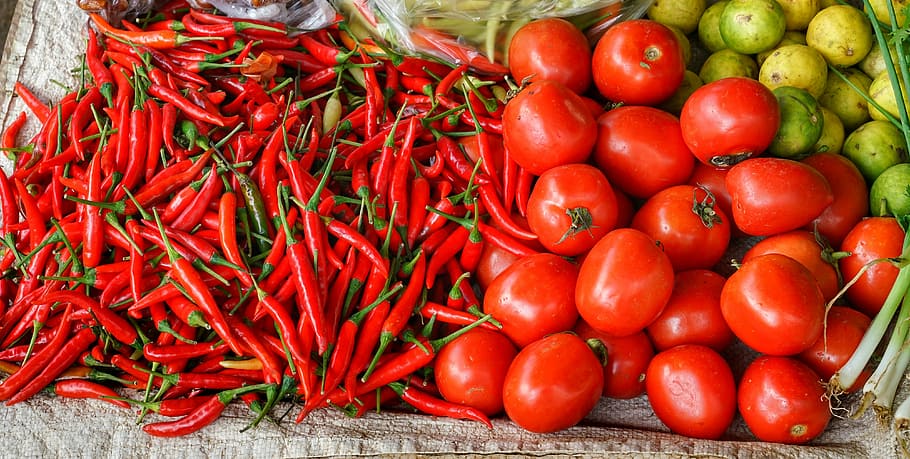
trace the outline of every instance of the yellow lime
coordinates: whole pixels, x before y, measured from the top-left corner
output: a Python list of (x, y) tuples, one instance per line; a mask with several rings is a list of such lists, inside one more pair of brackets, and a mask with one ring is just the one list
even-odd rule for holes
[(727, 47), (720, 34), (719, 25), (720, 16), (729, 0), (721, 0), (708, 6), (700, 18), (697, 29), (697, 35), (702, 46), (709, 52), (714, 52)]
[(728, 48), (724, 48), (709, 55), (699, 71), (698, 75), (705, 84), (727, 77), (739, 76), (755, 79), (758, 73), (758, 66), (754, 59), (748, 55), (740, 53)]
[(910, 215), (910, 177), (910, 163), (901, 163), (890, 167), (881, 173), (873, 183), (870, 189), (870, 211), (875, 216), (901, 216)]
[(822, 106), (821, 111), (824, 120), (822, 133), (820, 138), (816, 143), (812, 150), (815, 152), (826, 152), (839, 154), (841, 152), (845, 137), (845, 131), (844, 126), (839, 117), (832, 111)]
[(828, 72), (827, 64), (823, 57), (815, 50), (805, 45), (793, 44), (778, 48), (767, 57), (760, 67), (758, 79), (772, 90), (782, 86), (790, 86), (805, 89), (815, 98), (820, 97), (825, 88)]
[[(891, 81), (888, 72), (882, 72), (872, 80), (868, 90), (870, 98), (889, 114), (899, 119), (899, 109), (896, 95)], [(889, 118), (884, 114), (873, 104), (869, 104), (868, 108), (871, 118), (875, 120), (886, 120)], [(902, 89), (904, 105), (910, 107), (910, 99), (902, 81), (899, 84)]]
[(828, 73), (827, 81), (824, 92), (819, 98), (820, 104), (834, 112), (841, 120), (846, 131), (852, 131), (870, 119), (869, 107), (866, 99), (872, 79), (859, 69), (851, 67), (839, 70), (847, 80), (842, 79), (836, 72), (832, 71)]
[(800, 31), (786, 31), (780, 42), (772, 49), (756, 54), (756, 60), (760, 67), (767, 57), (776, 50), (784, 46), (795, 44), (799, 44), (806, 45), (805, 34)]
[(694, 72), (686, 69), (683, 80), (673, 95), (667, 100), (660, 104), (659, 108), (678, 116), (685, 102), (694, 91), (703, 85), (701, 78)]
[(729, 0), (722, 13), (719, 22), (719, 28), (721, 36), (727, 47), (743, 54), (755, 54), (773, 48), (782, 38), (786, 29), (786, 20), (780, 4), (775, 0)]
[(821, 53), (830, 64), (837, 66), (847, 67), (859, 63), (871, 49), (873, 41), (873, 34), (871, 25), (865, 13), (849, 5), (834, 5), (821, 10), (810, 22), (806, 32), (807, 43)]
[(801, 31), (806, 29), (810, 21), (820, 9), (819, 0), (777, 0), (784, 12), (786, 20), (786, 26), (787, 30), (797, 30)]
[[(884, 54), (881, 48), (876, 41), (870, 51), (864, 59), (857, 64), (857, 67), (867, 74), (870, 78), (874, 78), (886, 70), (886, 63)], [(898, 65), (898, 56), (893, 42), (888, 42), (889, 56), (896, 69)]]
[(655, 0), (647, 11), (647, 15), (650, 19), (668, 26), (674, 26), (680, 29), (685, 34), (689, 34), (693, 32), (697, 29), (700, 17), (705, 10), (707, 6), (706, 0)]
[(869, 3), (876, 18), (881, 22), (892, 26), (891, 15), (888, 4), (890, 3), (893, 10), (898, 27), (902, 26), (906, 24), (906, 9), (910, 4), (910, 0), (869, 0)]
[(891, 166), (907, 161), (907, 155), (905, 139), (900, 129), (889, 121), (873, 120), (862, 125), (847, 136), (842, 147), (842, 154), (851, 160), (858, 168), (868, 183), (873, 183), (879, 175)]

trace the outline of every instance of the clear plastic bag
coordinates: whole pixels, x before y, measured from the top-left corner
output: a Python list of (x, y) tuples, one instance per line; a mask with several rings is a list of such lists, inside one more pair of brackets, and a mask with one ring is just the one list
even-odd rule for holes
[(642, 16), (653, 0), (420, 0), (335, 0), (335, 5), (348, 19), (357, 34), (378, 39), (402, 51), (428, 54), (458, 64), (466, 63), (481, 71), (503, 72), (508, 61), (507, 51), (510, 40), (518, 28), (532, 20), (547, 17), (563, 17), (573, 22), (588, 34), (590, 41), (596, 41), (606, 28), (618, 21)]
[(141, 16), (163, 4), (163, 0), (76, 0), (76, 4), (83, 10), (90, 13), (98, 13), (110, 22), (115, 23), (124, 18)]

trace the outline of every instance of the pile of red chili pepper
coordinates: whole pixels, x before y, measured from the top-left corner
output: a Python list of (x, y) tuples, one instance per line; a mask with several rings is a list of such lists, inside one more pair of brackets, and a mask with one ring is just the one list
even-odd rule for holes
[(95, 398), (142, 412), (148, 434), (168, 437), (190, 433), (214, 421), (233, 399), (245, 401), (259, 422), (280, 402), (295, 402), (298, 422), (314, 409), (336, 406), (355, 416), (382, 404), (406, 402), (424, 413), (490, 422), (480, 411), (444, 401), (422, 377), (441, 345), (471, 327), (496, 327), (495, 321), (481, 314), (471, 277), (484, 244), (494, 244), (520, 256), (535, 252), (525, 243), (534, 236), (511, 219), (511, 210), (525, 205), (531, 179), (498, 149), (507, 80), (428, 60), (402, 56), (352, 40), (341, 21), (320, 31), (292, 35), (283, 24), (227, 18), (214, 12), (190, 9), (185, 0), (176, 0), (144, 18), (113, 25), (92, 14), (83, 64), (76, 72), (78, 85), (57, 103), (47, 104), (19, 83), (15, 89), (40, 127), (31, 140), (19, 140), (30, 115), (24, 112), (3, 132), (1, 148), (15, 160), (11, 175), (0, 174), (0, 371), (9, 375), (0, 382), (0, 400), (12, 405), (45, 390), (61, 396)]

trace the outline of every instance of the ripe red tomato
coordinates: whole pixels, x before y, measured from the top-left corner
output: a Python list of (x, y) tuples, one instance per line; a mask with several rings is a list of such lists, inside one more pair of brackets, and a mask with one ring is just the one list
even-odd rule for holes
[(572, 329), (578, 317), (574, 298), (578, 269), (575, 265), (558, 255), (545, 252), (524, 257), (518, 260), (496, 277), (487, 289), (483, 298), (483, 312), (491, 315), (502, 324), (502, 330), (518, 347), (523, 347), (546, 335)]
[[(876, 259), (898, 257), (900, 256), (905, 234), (895, 219), (890, 217), (870, 217), (859, 222), (847, 235), (841, 245), (841, 250), (852, 254), (841, 259), (839, 265), (844, 281), (849, 282), (859, 274), (864, 265)], [(898, 274), (898, 268), (890, 263), (883, 262), (872, 264), (846, 292), (846, 297), (853, 306), (871, 317), (875, 316), (880, 310)]]
[(585, 162), (590, 155), (597, 135), (597, 124), (588, 107), (581, 97), (558, 82), (547, 80), (541, 80), (524, 89), (506, 104), (503, 114), (502, 123), (504, 145), (508, 153), (515, 162), (535, 175), (539, 175), (550, 168), (564, 164)]
[(675, 116), (655, 108), (643, 106), (622, 106), (606, 112), (597, 118), (598, 131), (593, 156), (594, 161), (603, 171), (613, 185), (633, 197), (646, 198), (669, 186), (685, 183), (690, 176), (696, 160), (683, 141), (679, 121)]
[(510, 41), (507, 60), (510, 72), (514, 79), (520, 82), (527, 78), (531, 81), (538, 81), (544, 79), (558, 81), (576, 93), (581, 94), (587, 90), (592, 80), (591, 69), (591, 60), (592, 52), (588, 41), (583, 32), (570, 22), (560, 18), (545, 18), (532, 21), (517, 30)]
[(833, 153), (815, 153), (803, 159), (803, 162), (813, 167), (827, 179), (832, 191), (834, 200), (807, 228), (811, 230), (815, 229), (828, 240), (831, 245), (835, 247), (839, 246), (850, 229), (864, 217), (869, 214), (869, 201), (868, 188), (864, 178), (852, 161), (842, 155)]
[(827, 180), (820, 173), (804, 163), (788, 159), (773, 157), (759, 157), (743, 161), (730, 168), (726, 178), (726, 184), (732, 199), (732, 216), (738, 227), (748, 235), (765, 236), (792, 230), (803, 227), (816, 218), (833, 202), (834, 197)]
[[(854, 352), (871, 322), (870, 318), (858, 310), (844, 306), (832, 306), (828, 312), (826, 320), (826, 325), (822, 336), (809, 348), (798, 355), (799, 359), (810, 367), (824, 380), (828, 380), (847, 362)], [(860, 389), (871, 374), (871, 369), (867, 369), (847, 391), (854, 392)]]
[(629, 105), (655, 105), (669, 98), (677, 89), (682, 82), (685, 70), (685, 63), (680, 44), (674, 33), (664, 25), (645, 19), (638, 19), (621, 22), (610, 27), (599, 40), (593, 52), (592, 63), (593, 78), (596, 86), (601, 95), (614, 102), (619, 102)]
[(656, 354), (648, 367), (645, 380), (648, 400), (658, 418), (672, 431), (692, 438), (717, 439), (728, 429), (735, 415), (737, 394), (735, 380), (730, 366), (718, 352), (706, 346), (689, 344), (674, 347)]
[(624, 336), (639, 332), (656, 319), (664, 308), (672, 292), (674, 273), (670, 260), (653, 239), (641, 231), (630, 228), (620, 228), (607, 233), (588, 253), (581, 265), (575, 290), (575, 302), (579, 313), (584, 320), (594, 328), (615, 336)]
[(777, 253), (788, 256), (799, 262), (809, 270), (818, 283), (824, 297), (826, 301), (831, 300), (836, 295), (840, 288), (837, 271), (834, 264), (834, 260), (824, 253), (825, 249), (812, 232), (804, 230), (794, 230), (789, 232), (772, 235), (759, 241), (744, 254), (742, 262), (747, 262), (754, 257), (770, 253)]
[(648, 337), (643, 331), (620, 337), (614, 336), (595, 329), (583, 320), (579, 320), (574, 330), (584, 341), (593, 338), (603, 343), (607, 353), (607, 363), (604, 369), (604, 381), (603, 396), (616, 399), (630, 399), (642, 395), (645, 391), (645, 373), (649, 363), (654, 354), (654, 349)]
[(587, 164), (576, 163), (554, 167), (543, 173), (536, 182), (528, 200), (527, 219), (529, 227), (538, 236), (538, 240), (548, 251), (565, 256), (574, 256), (587, 251), (605, 234), (614, 228), (618, 213), (615, 195), (608, 180), (600, 170)]
[(811, 273), (799, 262), (784, 255), (773, 253), (755, 257), (744, 264), (727, 279), (721, 294), (721, 310), (726, 321), (735, 335), (748, 346), (759, 352), (771, 355), (791, 355), (799, 353), (811, 346), (821, 335), (824, 324), (825, 302), (817, 283)]
[(500, 413), (503, 408), (502, 390), (506, 374), (512, 361), (517, 354), (517, 350), (508, 337), (500, 332), (482, 328), (475, 328), (442, 347), (433, 364), (434, 378), (440, 393), (446, 400), (474, 407), (490, 416)]
[(650, 197), (639, 209), (633, 219), (631, 226), (647, 234), (660, 244), (677, 271), (698, 268), (710, 268), (720, 261), (729, 246), (731, 231), (729, 217), (719, 208), (714, 205), (713, 195), (709, 196), (704, 189), (689, 185), (677, 185), (662, 190)]
[(707, 346), (717, 351), (723, 351), (732, 341), (734, 336), (723, 316), (720, 305), (721, 292), (726, 281), (724, 277), (713, 271), (705, 269), (695, 269), (683, 271), (678, 271), (675, 276), (673, 292), (664, 310), (657, 319), (648, 326), (646, 330), (655, 348), (660, 351), (684, 344), (698, 344)]
[(722, 210), (724, 214), (730, 217), (731, 237), (742, 236), (742, 231), (735, 224), (732, 218), (732, 200), (729, 192), (726, 187), (725, 179), (729, 168), (722, 168), (709, 165), (697, 160), (687, 183), (691, 185), (703, 187), (709, 191), (714, 195), (716, 206)]
[(771, 90), (757, 80), (743, 77), (729, 77), (705, 84), (694, 91), (685, 102), (680, 113), (680, 121), (683, 138), (695, 156), (704, 163), (719, 167), (729, 167), (744, 159), (763, 153), (772, 142), (780, 124), (780, 114), (778, 102)]
[(473, 277), (484, 291), (485, 291), (495, 278), (503, 271), (516, 261), (522, 257), (506, 250), (495, 244), (485, 242)]
[(507, 372), (503, 390), (505, 412), (512, 421), (528, 431), (539, 433), (555, 432), (574, 426), (590, 413), (600, 398), (603, 388), (603, 367), (601, 362), (584, 340), (571, 333), (556, 333), (542, 338), (530, 344), (518, 353)]
[(828, 401), (825, 395), (825, 389), (818, 375), (807, 366), (795, 358), (775, 356), (758, 356), (746, 369), (740, 381), (738, 392), (739, 411), (746, 424), (755, 436), (762, 441), (793, 444), (807, 443), (824, 431), (831, 417)]

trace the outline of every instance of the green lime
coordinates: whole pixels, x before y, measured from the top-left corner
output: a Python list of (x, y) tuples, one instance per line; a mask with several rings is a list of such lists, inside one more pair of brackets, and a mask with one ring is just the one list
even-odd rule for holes
[(736, 76), (746, 77), (756, 79), (758, 72), (758, 65), (752, 57), (735, 51), (729, 48), (724, 48), (713, 53), (706, 59), (699, 71), (698, 75), (705, 84), (724, 78)]
[(811, 151), (818, 152), (826, 152), (838, 154), (841, 153), (842, 148), (845, 138), (845, 131), (844, 126), (839, 117), (832, 111), (822, 106), (821, 110), (823, 117), (823, 128), (821, 136)]
[(782, 38), (786, 30), (786, 19), (782, 9), (776, 0), (729, 0), (722, 13), (719, 22), (720, 35), (727, 47), (744, 54), (755, 54), (773, 48)]
[(903, 216), (910, 215), (910, 163), (901, 163), (890, 167), (881, 173), (873, 183), (870, 189), (870, 211), (875, 216)]
[(700, 18), (697, 29), (697, 35), (702, 46), (709, 52), (715, 52), (726, 47), (722, 37), (721, 37), (719, 28), (720, 16), (729, 0), (721, 0), (708, 6)]
[(659, 108), (678, 116), (681, 112), (682, 107), (690, 95), (697, 89), (703, 85), (701, 78), (694, 72), (686, 69), (683, 80), (677, 90), (669, 99), (661, 103)]
[(840, 70), (846, 81), (835, 71), (828, 72), (826, 87), (819, 99), (820, 104), (836, 113), (843, 123), (846, 130), (851, 131), (870, 120), (868, 103), (866, 98), (872, 81), (864, 72), (851, 67)]
[(859, 127), (848, 135), (844, 142), (841, 153), (852, 161), (860, 171), (868, 183), (873, 183), (880, 174), (890, 167), (907, 161), (907, 155), (905, 139), (900, 129), (888, 121), (876, 120), (871, 120)]
[(814, 152), (812, 149), (821, 137), (823, 129), (824, 118), (816, 99), (805, 89), (789, 86), (779, 86), (772, 91), (777, 99), (780, 107), (780, 126), (771, 144), (768, 148), (768, 152), (775, 156), (793, 159), (799, 159)]
[(818, 50), (831, 65), (846, 67), (859, 63), (871, 49), (873, 41), (873, 33), (871, 24), (865, 13), (849, 5), (835, 5), (823, 9), (812, 19), (806, 31), (807, 44)]
[(817, 99), (823, 93), (827, 81), (828, 69), (826, 61), (816, 50), (805, 45), (795, 44), (779, 47), (767, 57), (760, 67), (758, 80), (771, 89), (783, 86), (791, 86), (805, 89)]

